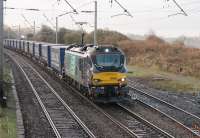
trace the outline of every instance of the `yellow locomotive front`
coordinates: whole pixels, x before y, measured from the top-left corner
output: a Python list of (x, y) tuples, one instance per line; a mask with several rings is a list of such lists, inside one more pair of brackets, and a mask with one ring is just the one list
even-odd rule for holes
[(117, 48), (111, 46), (109, 47), (100, 47), (95, 50), (96, 51), (91, 54), (92, 69), (91, 82), (91, 91), (94, 96), (94, 97), (98, 97), (97, 101), (103, 102), (101, 101), (112, 102), (117, 102), (123, 100), (128, 97), (128, 93), (127, 80), (126, 71), (127, 73), (126, 66), (126, 62), (125, 57), (122, 51)]

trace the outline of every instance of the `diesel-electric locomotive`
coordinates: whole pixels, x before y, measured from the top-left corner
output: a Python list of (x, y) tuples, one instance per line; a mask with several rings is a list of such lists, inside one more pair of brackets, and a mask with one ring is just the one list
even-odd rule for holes
[(67, 78), (69, 77), (75, 80), (75, 85), (78, 86), (81, 91), (87, 91), (87, 95), (95, 101), (98, 102), (117, 102), (123, 100), (128, 97), (128, 90), (126, 76), (126, 63), (125, 56), (122, 51), (115, 47), (111, 46), (97, 46), (87, 45), (89, 46), (79, 47), (73, 46), (67, 50), (66, 49), (65, 56), (65, 62), (64, 66), (65, 70), (65, 74)]

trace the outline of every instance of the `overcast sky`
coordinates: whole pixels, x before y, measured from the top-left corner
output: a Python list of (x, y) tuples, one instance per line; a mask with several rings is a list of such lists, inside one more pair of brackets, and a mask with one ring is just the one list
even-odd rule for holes
[[(200, 36), (200, 0), (176, 0), (183, 8), (187, 12), (188, 16), (179, 15), (175, 16), (167, 17), (173, 14), (180, 13), (180, 11), (175, 5), (172, 0), (118, 0), (133, 16), (133, 18), (124, 15), (112, 17), (114, 15), (123, 13), (123, 11), (113, 0), (113, 4), (110, 3), (111, 0), (98, 0), (98, 28), (106, 29), (115, 30), (119, 31), (123, 33), (139, 34), (140, 35), (147, 34), (152, 30), (158, 35), (167, 37), (171, 37), (184, 35), (189, 36)], [(5, 24), (15, 27), (14, 26), (20, 25), (24, 27), (30, 27), (33, 23), (35, 21), (38, 28), (43, 24), (48, 25), (52, 27), (55, 26), (55, 17), (67, 11), (72, 11), (72, 9), (66, 4), (64, 0), (60, 0), (58, 3), (57, 0), (7, 0), (5, 7), (9, 7), (18, 8), (17, 10), (5, 10)], [(77, 15), (72, 15), (76, 21), (85, 21), (89, 24), (83, 27), (87, 31), (92, 31), (94, 23), (94, 13), (81, 13), (80, 11), (85, 10), (94, 10), (94, 1), (88, 0), (68, 0), (73, 7), (79, 11), (79, 14)], [(69, 14), (64, 16), (59, 18), (59, 26), (68, 28), (73, 29), (78, 29), (77, 25), (75, 25)], [(35, 8), (42, 10), (40, 11), (29, 11), (22, 9)], [(27, 23), (22, 16), (24, 16), (31, 23)], [(43, 16), (45, 14), (49, 18), (50, 22)]]

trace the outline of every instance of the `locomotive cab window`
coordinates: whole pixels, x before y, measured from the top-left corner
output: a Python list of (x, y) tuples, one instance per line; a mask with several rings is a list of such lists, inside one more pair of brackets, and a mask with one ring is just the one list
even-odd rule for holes
[(93, 61), (95, 65), (98, 70), (113, 71), (118, 71), (124, 64), (124, 56), (120, 54), (98, 54), (93, 57)]

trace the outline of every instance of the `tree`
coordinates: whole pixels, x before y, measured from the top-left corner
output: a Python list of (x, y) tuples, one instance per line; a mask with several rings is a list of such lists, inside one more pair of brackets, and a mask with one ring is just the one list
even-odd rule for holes
[(66, 44), (70, 44), (75, 43), (80, 44), (81, 42), (81, 36), (82, 32), (80, 31), (73, 31), (69, 33), (66, 33), (64, 37), (65, 43)]
[(40, 31), (36, 34), (36, 38), (34, 38), (38, 41), (41, 41), (46, 42), (55, 43), (55, 31), (53, 30), (49, 27), (45, 25), (43, 25)]
[(33, 40), (34, 34), (32, 33), (28, 33), (26, 36), (27, 40)]
[(65, 28), (60, 28), (58, 32), (58, 43), (64, 44), (65, 42), (65, 34), (68, 34), (72, 32), (73, 31)]
[(10, 27), (6, 26), (5, 25), (4, 32), (4, 38), (15, 39), (16, 39), (18, 35), (16, 31), (13, 31)]
[[(100, 44), (116, 44), (120, 41), (124, 40), (128, 40), (130, 39), (126, 36), (120, 33), (115, 31), (103, 30), (102, 31), (101, 29), (97, 31), (97, 37), (98, 35), (97, 40), (98, 38), (97, 42)], [(87, 43), (93, 43), (93, 33), (95, 32), (91, 32), (91, 33), (87, 35)]]

